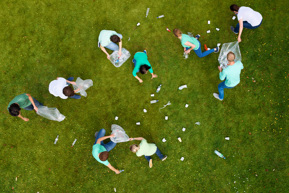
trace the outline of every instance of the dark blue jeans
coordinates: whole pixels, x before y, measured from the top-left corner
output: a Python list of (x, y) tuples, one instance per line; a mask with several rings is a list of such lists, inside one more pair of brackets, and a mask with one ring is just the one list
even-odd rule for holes
[[(43, 104), (38, 101), (34, 98), (32, 97), (36, 107), (43, 106)], [(27, 107), (23, 109), (27, 110), (34, 110), (34, 106), (32, 104)]]
[[(262, 20), (261, 22), (258, 26), (254, 26), (254, 27), (249, 23), (247, 21), (243, 21), (243, 27), (249, 29), (255, 29), (259, 27), (262, 23)], [(235, 33), (239, 33), (239, 24), (238, 22), (234, 30)]]
[(230, 89), (235, 88), (233, 87), (228, 87), (225, 85), (225, 81), (221, 82), (218, 86), (219, 98), (223, 100), (224, 98), (224, 90), (225, 88)]
[[(160, 159), (162, 160), (164, 157), (164, 155), (160, 152), (161, 151), (157, 148), (156, 152), (155, 152)], [(144, 156), (149, 163), (149, 160), (152, 159), (151, 156)]]
[[(81, 97), (81, 96), (76, 94), (74, 95), (69, 97), (69, 98), (76, 99), (80, 99)], [(71, 81), (75, 80), (74, 79), (74, 77), (70, 77), (66, 80)], [(67, 83), (67, 85), (70, 85), (70, 83)]]
[[(201, 44), (198, 40), (199, 44), (199, 48), (196, 50), (193, 51), (197, 54), (197, 56), (201, 58), (206, 56), (214, 52), (214, 49), (211, 49), (204, 52), (202, 52), (201, 48)], [(191, 48), (186, 48), (186, 50), (190, 49)]]
[[(105, 147), (108, 152), (112, 150), (116, 145), (117, 144), (111, 141), (105, 144), (104, 143), (102, 140), (100, 144)], [(105, 131), (106, 133), (105, 129), (101, 129), (98, 133), (95, 139), (96, 139), (94, 144), (96, 144), (97, 140), (100, 138), (105, 136)]]

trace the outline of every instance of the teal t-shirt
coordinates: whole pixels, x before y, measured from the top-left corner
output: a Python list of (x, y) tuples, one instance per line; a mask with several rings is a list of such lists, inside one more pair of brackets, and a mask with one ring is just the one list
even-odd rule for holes
[(157, 150), (157, 146), (155, 144), (151, 143), (147, 143), (147, 140), (145, 139), (143, 139), (139, 145), (140, 149), (136, 152), (136, 155), (139, 157), (144, 155), (145, 156), (150, 156), (154, 154), (154, 152), (155, 154)]
[(29, 98), (26, 94), (26, 93), (19, 95), (14, 98), (9, 104), (7, 109), (10, 109), (8, 108), (12, 105), (10, 104), (17, 103), (20, 107), (21, 108), (25, 108), (31, 105), (32, 104), (29, 99)]
[(99, 35), (98, 40), (98, 45), (100, 45), (104, 47), (108, 46), (111, 42), (110, 37), (113, 35), (118, 35), (118, 33), (114, 31), (110, 30), (102, 30)]
[[(134, 77), (137, 76), (137, 72), (139, 72), (140, 66), (143, 65), (147, 65), (151, 67), (151, 64), (149, 63), (148, 58), (146, 53), (142, 52), (138, 52), (134, 55), (134, 60), (135, 58), (136, 62), (134, 69), (132, 73)], [(153, 73), (153, 69), (151, 68), (149, 70), (150, 73)]]
[(240, 77), (241, 71), (243, 68), (243, 63), (242, 65), (241, 61), (236, 61), (234, 65), (229, 65), (224, 69), (219, 74), (220, 79), (222, 80), (226, 79), (225, 81), (225, 85), (228, 87), (233, 87), (239, 84), (240, 82)]
[(199, 41), (195, 38), (193, 37), (188, 36), (190, 35), (182, 34), (182, 36), (181, 43), (183, 47), (191, 48), (191, 47), (184, 44), (187, 42), (189, 42), (195, 45), (195, 48), (192, 50), (196, 50), (199, 49), (200, 45)]
[(109, 162), (107, 161), (109, 160), (103, 161), (100, 160), (98, 154), (99, 156), (99, 153), (106, 151), (107, 151), (104, 146), (103, 146), (99, 144), (97, 144), (93, 145), (93, 147), (92, 154), (95, 159), (99, 162), (107, 166), (108, 166)]

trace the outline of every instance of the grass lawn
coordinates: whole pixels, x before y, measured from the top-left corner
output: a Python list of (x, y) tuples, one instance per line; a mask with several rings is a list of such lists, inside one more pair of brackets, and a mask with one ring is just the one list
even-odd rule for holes
[[(0, 102), (2, 111), (0, 133), (0, 192), (113, 192), (114, 188), (119, 192), (150, 192), (154, 193), (175, 192), (289, 192), (288, 133), (288, 47), (288, 1), (213, 1), (180, 0), (176, 1), (143, 1), (59, 0), (27, 1), (3, 0), (0, 3), (0, 48), (0, 87), (2, 91)], [(179, 28), (183, 31), (201, 35), (200, 42), (212, 48), (217, 44), (236, 41), (237, 36), (230, 31), (230, 25), (234, 25), (238, 22), (232, 20), (233, 13), (228, 8), (233, 3), (250, 7), (263, 14), (263, 22), (260, 28), (253, 30), (244, 30), (240, 46), (244, 68), (241, 75), (241, 82), (236, 88), (225, 90), (225, 99), (221, 102), (215, 99), (212, 94), (217, 91), (217, 86), (220, 82), (218, 75), (218, 54), (212, 54), (204, 58), (198, 58), (193, 52), (186, 61), (182, 56), (183, 50), (178, 39), (166, 30), (166, 26), (170, 29)], [(156, 143), (162, 152), (169, 157), (163, 163), (154, 155), (153, 160), (154, 166), (150, 169), (144, 157), (139, 158), (129, 151), (129, 146), (135, 142), (119, 143), (111, 152), (109, 161), (116, 169), (125, 169), (123, 173), (117, 175), (96, 161), (91, 154), (95, 131), (104, 128), (110, 134), (110, 126), (115, 123), (122, 126), (130, 137), (144, 137), (150, 142)], [(67, 117), (62, 123), (50, 121), (39, 116), (34, 112), (22, 110), (22, 114), (30, 119), (29, 123), (10, 116), (7, 110), (8, 103), (18, 94), (29, 93), (41, 102), (50, 107), (56, 107)], [(88, 90), (88, 96), (78, 100), (62, 100), (51, 95), (48, 91), (48, 85), (55, 77), (79, 77), (93, 80), (95, 85)], [(120, 68), (116, 68), (107, 60), (105, 55), (97, 46), (98, 34), (103, 29), (115, 30), (123, 35), (123, 45), (132, 55), (130, 59)], [(148, 57), (158, 78), (151, 81), (150, 75), (141, 76), (145, 83), (141, 84), (132, 76), (133, 65), (131, 60), (134, 53), (146, 49)], [(151, 95), (161, 83), (163, 88), (154, 98), (160, 101), (156, 104), (150, 105)], [(213, 150), (218, 150), (224, 154), (225, 160), (216, 156)], [(183, 84), (187, 84), (189, 88), (180, 91), (176, 88)], [(151, 8), (149, 16), (145, 18), (147, 7)], [(172, 104), (159, 111), (169, 100)], [(57, 145), (52, 144), (58, 134), (59, 138)], [(77, 141), (73, 149), (71, 145), (76, 137)], [(163, 14), (165, 18), (157, 19), (156, 17)], [(182, 144), (176, 139), (182, 137)], [(166, 138), (167, 142), (163, 143), (161, 138)], [(224, 137), (231, 137), (228, 142)], [(149, 112), (143, 113), (145, 107)], [(120, 117), (116, 122), (114, 116)], [(141, 26), (135, 27), (139, 21)], [(219, 33), (214, 29), (220, 28)], [(210, 29), (211, 34), (205, 33)], [(166, 122), (165, 116), (170, 117)], [(140, 121), (141, 126), (135, 125)], [(209, 26), (207, 20), (212, 21)], [(194, 122), (201, 122), (199, 126)]]

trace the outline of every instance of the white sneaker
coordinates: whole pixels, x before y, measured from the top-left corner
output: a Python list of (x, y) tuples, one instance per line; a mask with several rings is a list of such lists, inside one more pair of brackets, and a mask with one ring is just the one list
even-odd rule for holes
[(213, 93), (213, 96), (217, 99), (221, 101), (224, 100), (219, 98), (219, 94), (215, 93)]
[(161, 160), (164, 161), (167, 159), (167, 156), (166, 156)]

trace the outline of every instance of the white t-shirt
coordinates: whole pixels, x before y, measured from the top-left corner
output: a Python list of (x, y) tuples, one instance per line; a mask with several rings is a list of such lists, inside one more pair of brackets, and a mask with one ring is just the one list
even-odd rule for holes
[(65, 78), (60, 77), (56, 80), (52, 80), (54, 81), (50, 82), (49, 87), (49, 92), (53, 95), (57, 97), (59, 97), (63, 99), (67, 99), (68, 97), (63, 94), (63, 88), (67, 86), (67, 83)]
[(261, 23), (262, 19), (262, 15), (258, 12), (255, 11), (249, 7), (245, 7), (243, 6), (239, 8), (237, 16), (238, 18), (238, 20), (243, 19), (243, 21), (246, 21), (252, 25), (253, 27), (257, 26)]

